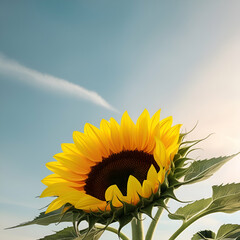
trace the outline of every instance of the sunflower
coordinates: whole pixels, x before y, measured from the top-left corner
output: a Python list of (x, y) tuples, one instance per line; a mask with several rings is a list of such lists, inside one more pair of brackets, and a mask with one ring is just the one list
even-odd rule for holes
[(108, 121), (103, 119), (100, 124), (100, 129), (88, 123), (84, 126), (84, 133), (76, 131), (72, 134), (74, 143), (65, 143), (61, 145), (63, 152), (57, 154), (53, 157), (57, 160), (46, 164), (46, 167), (54, 173), (41, 180), (47, 187), (42, 193), (40, 197), (46, 197), (53, 196), (57, 197), (48, 207), (46, 213), (56, 210), (67, 204), (69, 204), (75, 208), (85, 212), (90, 212), (109, 211), (113, 208), (121, 208), (125, 203), (136, 206), (140, 202), (141, 198), (148, 199), (157, 192), (159, 188), (171, 170), (173, 159), (179, 148), (180, 124), (172, 126), (172, 117), (168, 117), (160, 121), (160, 109), (151, 118), (147, 110), (144, 110), (135, 124), (126, 112), (122, 115), (121, 124), (118, 124), (116, 120), (112, 118)]

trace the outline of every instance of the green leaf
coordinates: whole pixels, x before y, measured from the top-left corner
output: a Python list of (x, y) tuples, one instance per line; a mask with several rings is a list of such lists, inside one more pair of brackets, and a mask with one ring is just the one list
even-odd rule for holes
[(234, 183), (230, 184), (217, 186), (213, 186), (213, 194), (211, 198), (199, 200), (180, 208), (173, 214), (171, 213), (168, 215), (170, 219), (182, 220), (183, 222), (179, 229), (168, 239), (173, 240), (185, 229), (194, 222), (202, 217), (212, 213), (218, 212), (231, 213), (240, 210), (240, 183)]
[(210, 206), (208, 207), (206, 211), (210, 213), (217, 212), (233, 213), (234, 212), (240, 210), (240, 183), (234, 184), (236, 183), (234, 183), (230, 184), (217, 186), (213, 186), (213, 191), (212, 202)]
[(101, 236), (103, 233), (105, 229), (103, 229), (95, 228), (95, 227), (93, 228), (89, 231), (89, 229), (88, 228), (84, 230), (80, 231), (81, 235), (82, 236), (77, 236), (79, 237), (74, 240), (98, 240)]
[(240, 239), (240, 225), (234, 224), (224, 224), (226, 225), (222, 225), (219, 229), (217, 235), (213, 232), (209, 230), (201, 231), (195, 234), (194, 235), (191, 240), (196, 240), (205, 239), (212, 240), (210, 239), (221, 240), (227, 239), (230, 240), (235, 240)]
[(82, 230), (80, 236), (77, 235), (73, 227), (68, 227), (54, 234), (46, 236), (38, 240), (98, 240), (101, 236), (104, 231), (104, 230), (93, 228), (88, 234), (88, 229)]
[(227, 238), (231, 239), (235, 239), (239, 238), (240, 240), (240, 225), (236, 224), (224, 224), (226, 225), (222, 225), (219, 229), (217, 235), (217, 239), (223, 239)]
[(183, 220), (184, 222), (187, 221), (194, 216), (200, 212), (204, 209), (206, 209), (212, 201), (212, 199), (210, 198), (206, 199), (204, 199), (198, 200), (183, 207), (181, 207), (173, 214), (170, 213), (168, 216), (172, 219), (175, 220)]
[(77, 235), (75, 232), (73, 227), (69, 227), (67, 228), (66, 228), (58, 232), (57, 232), (54, 234), (46, 236), (44, 238), (38, 239), (41, 240), (73, 240), (77, 239), (78, 236)]
[(62, 213), (63, 208), (58, 209), (58, 210), (45, 214), (45, 212), (40, 213), (39, 216), (34, 219), (34, 220), (23, 223), (16, 226), (10, 227), (10, 229), (19, 227), (26, 226), (34, 224), (43, 225), (48, 225), (53, 223), (66, 222), (72, 222), (73, 220), (73, 213), (71, 212)]
[(195, 221), (200, 218), (211, 213), (219, 212), (230, 213), (240, 210), (240, 183), (237, 184), (233, 183), (231, 184), (216, 186), (212, 186), (213, 194), (211, 198), (198, 200), (192, 203), (180, 208), (173, 214), (169, 214), (169, 218), (177, 220), (183, 220), (183, 222), (193, 221), (192, 218)]
[(215, 239), (216, 234), (213, 232), (209, 230), (203, 230), (205, 231), (201, 231), (195, 234), (194, 235), (191, 239), (192, 240), (197, 240), (210, 239), (208, 240), (212, 239)]
[(208, 178), (214, 174), (220, 167), (228, 161), (230, 160), (238, 154), (239, 153), (229, 156), (226, 156), (217, 158), (213, 158), (208, 160), (205, 160), (195, 161), (188, 167), (184, 177), (184, 182), (180, 183), (180, 185), (184, 184), (188, 184), (193, 183), (204, 180)]

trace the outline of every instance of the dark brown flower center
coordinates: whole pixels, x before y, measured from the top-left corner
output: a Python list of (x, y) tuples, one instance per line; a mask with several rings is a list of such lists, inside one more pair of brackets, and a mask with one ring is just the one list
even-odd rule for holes
[(153, 155), (140, 151), (135, 150), (133, 151), (123, 151), (119, 153), (110, 155), (108, 158), (103, 158), (102, 162), (92, 167), (91, 171), (88, 176), (84, 190), (85, 188), (86, 193), (97, 198), (101, 200), (105, 200), (105, 192), (108, 187), (112, 185), (116, 184), (124, 196), (127, 194), (127, 184), (129, 176), (132, 175), (141, 183), (146, 179), (149, 168), (153, 164), (157, 171), (159, 171), (159, 167), (154, 159)]

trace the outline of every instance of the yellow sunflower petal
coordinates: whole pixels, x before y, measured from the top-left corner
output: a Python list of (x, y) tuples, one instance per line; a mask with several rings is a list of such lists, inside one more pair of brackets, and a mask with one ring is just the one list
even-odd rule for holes
[(91, 166), (95, 165), (94, 164), (94, 163), (84, 158), (80, 158), (82, 157), (79, 155), (74, 154), (70, 153), (59, 153), (53, 156), (59, 163), (63, 165), (70, 170), (78, 174), (87, 174), (90, 172)]
[[(102, 159), (101, 153), (99, 149), (99, 146), (95, 143), (97, 142), (90, 141), (85, 134), (81, 133), (77, 131), (76, 131), (74, 132), (73, 133), (73, 138), (74, 142), (82, 154), (84, 155), (92, 161), (96, 162), (100, 162)], [(93, 150), (94, 148), (94, 152)]]
[(159, 185), (158, 177), (158, 174), (154, 166), (152, 164), (149, 170), (148, 169), (147, 178), (148, 182), (151, 183), (151, 189), (154, 194), (157, 190)]
[(138, 119), (136, 125), (136, 146), (139, 151), (143, 150), (148, 143), (149, 136), (150, 118), (148, 111), (145, 109)]
[(105, 197), (106, 201), (112, 201), (113, 206), (116, 207), (121, 207), (122, 205), (122, 203), (118, 200), (124, 201), (125, 199), (121, 192), (117, 186), (118, 185), (110, 185), (112, 186), (108, 187), (105, 193)]
[(62, 165), (57, 162), (50, 162), (46, 164), (46, 167), (50, 170), (59, 175), (65, 179), (71, 181), (81, 181), (86, 179), (88, 177), (84, 175), (80, 175), (73, 172), (66, 168)]
[(160, 109), (152, 116), (151, 121), (151, 128), (152, 132), (153, 130), (159, 122), (160, 118), (160, 114), (161, 110)]
[(166, 152), (167, 158), (170, 160), (168, 161), (173, 160), (174, 156), (177, 152), (179, 147), (179, 144), (174, 144), (176, 145), (172, 145), (166, 149)]
[(109, 156), (109, 147), (104, 144), (103, 137), (102, 138), (103, 132), (99, 130), (99, 129), (92, 125), (88, 123), (86, 125), (85, 123), (84, 131), (92, 141), (94, 141), (96, 145), (98, 145), (99, 148), (101, 152), (103, 157), (105, 157)]
[(170, 116), (164, 119), (159, 122), (159, 131), (158, 135), (161, 139), (161, 135), (162, 137), (168, 129), (171, 128), (172, 123), (173, 121), (172, 116)]
[(161, 140), (157, 138), (155, 139), (156, 141), (156, 146), (154, 150), (154, 158), (156, 162), (157, 162), (159, 166), (163, 166), (166, 167), (168, 162), (167, 159), (166, 150), (165, 146)]
[(179, 135), (181, 126), (183, 125), (180, 124), (178, 124), (172, 127), (168, 130), (167, 130), (163, 136), (161, 136), (161, 140), (164, 142), (166, 147), (169, 147), (170, 145), (177, 144), (179, 139)]
[(136, 205), (139, 201), (139, 195), (142, 195), (142, 187), (140, 183), (134, 176), (130, 175), (128, 180), (127, 187), (127, 199), (131, 201), (132, 204)]
[(67, 153), (71, 153), (80, 154), (80, 152), (74, 143), (62, 143), (61, 146), (63, 152)]
[(68, 181), (64, 179), (60, 176), (56, 174), (53, 174), (49, 175), (43, 179), (42, 178), (42, 183), (48, 186), (53, 184), (56, 183), (62, 182), (66, 182)]
[[(102, 132), (102, 141), (104, 145), (108, 147), (109, 155), (110, 153), (111, 152), (116, 152), (117, 150), (115, 148), (113, 142), (112, 144), (111, 133), (111, 125), (107, 120), (103, 119), (100, 123), (100, 129)], [(120, 135), (119, 138), (120, 140)]]
[(132, 120), (129, 116), (126, 110), (123, 115), (121, 121), (121, 126), (120, 130), (121, 134), (121, 137), (125, 150), (134, 150), (136, 147), (136, 127)]
[(160, 110), (158, 110), (153, 116), (150, 121), (149, 139), (148, 143), (144, 149), (143, 150), (148, 153), (152, 154), (155, 147), (155, 136), (157, 136), (160, 131), (159, 122), (160, 114)]
[(40, 198), (54, 196), (58, 196), (64, 194), (65, 194), (73, 189), (70, 186), (71, 183), (67, 182), (59, 182), (61, 183), (56, 183), (49, 186), (44, 190), (40, 196)]
[(152, 188), (152, 184), (149, 180), (145, 180), (143, 181), (142, 190), (142, 195), (144, 198), (148, 198), (152, 195), (153, 191)]
[(86, 211), (90, 211), (95, 212), (100, 210), (105, 212), (106, 211), (110, 211), (111, 209), (110, 205), (106, 202), (104, 201), (101, 202), (97, 204), (93, 205), (91, 205), (88, 210), (87, 208)]
[(163, 183), (165, 179), (165, 174), (166, 174), (165, 170), (161, 167), (159, 172), (158, 173), (158, 181), (161, 183)]
[(105, 204), (106, 206), (106, 202), (98, 199), (89, 195), (85, 194), (87, 195), (82, 196), (75, 205), (76, 208), (84, 210), (91, 210), (93, 208), (97, 208), (98, 206), (102, 206), (102, 204)]
[(85, 192), (76, 190), (72, 188), (73, 189), (71, 189), (67, 192), (66, 193), (61, 195), (61, 200), (69, 203), (73, 205), (75, 205), (78, 201), (79, 203), (79, 200), (87, 195)]
[(120, 128), (119, 124), (117, 123), (115, 119), (111, 118), (110, 121), (111, 132), (112, 146), (115, 153), (121, 152), (123, 148), (123, 143), (121, 139)]
[(157, 180), (157, 172), (154, 166), (152, 164), (148, 171), (147, 176), (147, 180), (151, 182), (152, 184), (156, 184), (155, 183)]
[(66, 202), (64, 202), (58, 198), (54, 200), (53, 200), (49, 206), (48, 207), (45, 213), (46, 214), (53, 211), (58, 209), (62, 207)]

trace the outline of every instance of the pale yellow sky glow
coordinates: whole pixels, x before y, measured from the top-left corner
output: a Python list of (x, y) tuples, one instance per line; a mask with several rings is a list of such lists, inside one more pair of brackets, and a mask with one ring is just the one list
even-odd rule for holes
[[(184, 96), (178, 105), (180, 110), (185, 109), (185, 111), (180, 111), (176, 109), (177, 117), (183, 121), (189, 131), (194, 122), (199, 121), (197, 128), (189, 137), (196, 138), (201, 138), (211, 133), (215, 133), (210, 138), (200, 144), (204, 151), (198, 151), (195, 156), (208, 157), (236, 153), (240, 151), (240, 96), (239, 92), (240, 88), (240, 38), (236, 38), (221, 47), (217, 53), (213, 53), (211, 57), (202, 65), (199, 68), (191, 77), (192, 80), (187, 87), (185, 85), (185, 92)], [(240, 156), (237, 157), (228, 163), (214, 176), (212, 180), (218, 179), (221, 174), (221, 181), (225, 182), (239, 181), (240, 161)]]

